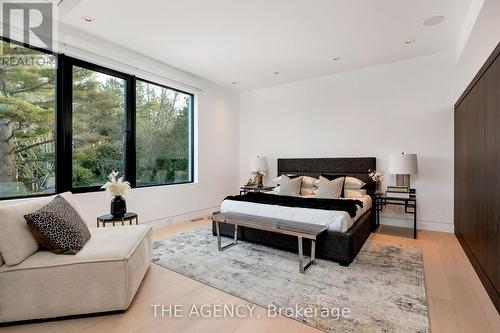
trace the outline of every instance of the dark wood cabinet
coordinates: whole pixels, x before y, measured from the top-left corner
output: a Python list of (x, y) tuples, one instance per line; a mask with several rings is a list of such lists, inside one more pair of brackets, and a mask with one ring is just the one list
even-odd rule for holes
[(500, 161), (500, 43), (455, 105), (455, 205), (454, 209), (455, 233), (476, 271), (497, 309), (500, 313)]

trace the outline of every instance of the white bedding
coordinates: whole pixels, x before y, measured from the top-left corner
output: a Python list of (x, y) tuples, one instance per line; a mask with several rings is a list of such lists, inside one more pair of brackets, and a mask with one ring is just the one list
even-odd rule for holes
[[(223, 212), (229, 212), (281, 219), (314, 224), (327, 225), (329, 230), (336, 231), (345, 232), (367, 211), (372, 207), (372, 200), (370, 196), (365, 195), (358, 198), (353, 198), (363, 202), (363, 206), (361, 209), (359, 206), (355, 217), (351, 218), (347, 212), (341, 211), (334, 211), (295, 207), (288, 207), (276, 205), (264, 204), (239, 201), (223, 200), (220, 211)], [(306, 197), (315, 197), (313, 195)]]

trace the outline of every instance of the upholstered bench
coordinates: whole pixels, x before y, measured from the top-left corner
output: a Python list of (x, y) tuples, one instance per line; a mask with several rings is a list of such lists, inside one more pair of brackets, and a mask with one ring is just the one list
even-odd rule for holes
[(139, 225), (122, 227), (91, 229), (91, 238), (80, 252), (75, 255), (60, 255), (44, 250), (39, 250), (16, 265), (6, 265), (0, 257), (0, 322), (40, 319), (82, 314), (97, 313), (127, 309), (139, 287), (151, 261), (152, 230), (150, 226)]

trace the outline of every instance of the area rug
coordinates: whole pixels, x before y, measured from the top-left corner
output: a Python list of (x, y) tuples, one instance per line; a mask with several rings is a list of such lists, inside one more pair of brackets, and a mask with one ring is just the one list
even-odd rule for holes
[[(297, 254), (287, 252), (239, 240), (237, 245), (221, 252), (217, 250), (216, 238), (211, 234), (211, 230), (204, 228), (153, 243), (153, 262), (159, 265), (253, 303), (272, 310), (271, 315), (284, 309), (281, 313), (319, 329), (330, 332), (429, 332), (429, 326), (422, 254), (419, 248), (393, 245), (371, 240), (367, 241), (353, 263), (347, 267), (343, 267), (336, 263), (320, 259), (303, 274), (299, 273)], [(341, 309), (350, 309), (343, 315), (338, 315)], [(318, 310), (312, 314), (304, 309)]]

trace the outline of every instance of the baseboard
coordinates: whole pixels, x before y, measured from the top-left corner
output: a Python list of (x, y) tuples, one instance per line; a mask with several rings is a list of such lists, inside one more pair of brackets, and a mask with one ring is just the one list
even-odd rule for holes
[(496, 290), (493, 284), (489, 279), (479, 263), (471, 250), (468, 246), (466, 242), (463, 238), (458, 230), (456, 230), (455, 234), (464, 251), (472, 265), (481, 282), (494, 305), (500, 314), (500, 295)]
[(211, 215), (215, 211), (216, 211), (221, 207), (217, 206), (213, 206), (215, 207), (210, 207), (197, 210), (186, 213), (175, 215), (153, 220), (149, 221), (141, 221), (141, 225), (142, 224), (152, 225), (153, 229), (165, 226), (171, 224), (189, 220), (193, 220), (205, 217)]
[[(417, 229), (422, 230), (436, 231), (439, 232), (454, 233), (454, 223), (448, 223), (429, 221), (417, 220)], [(384, 216), (380, 215), (380, 224), (385, 225), (396, 226), (400, 227), (413, 228), (413, 219), (400, 218), (394, 217)]]

